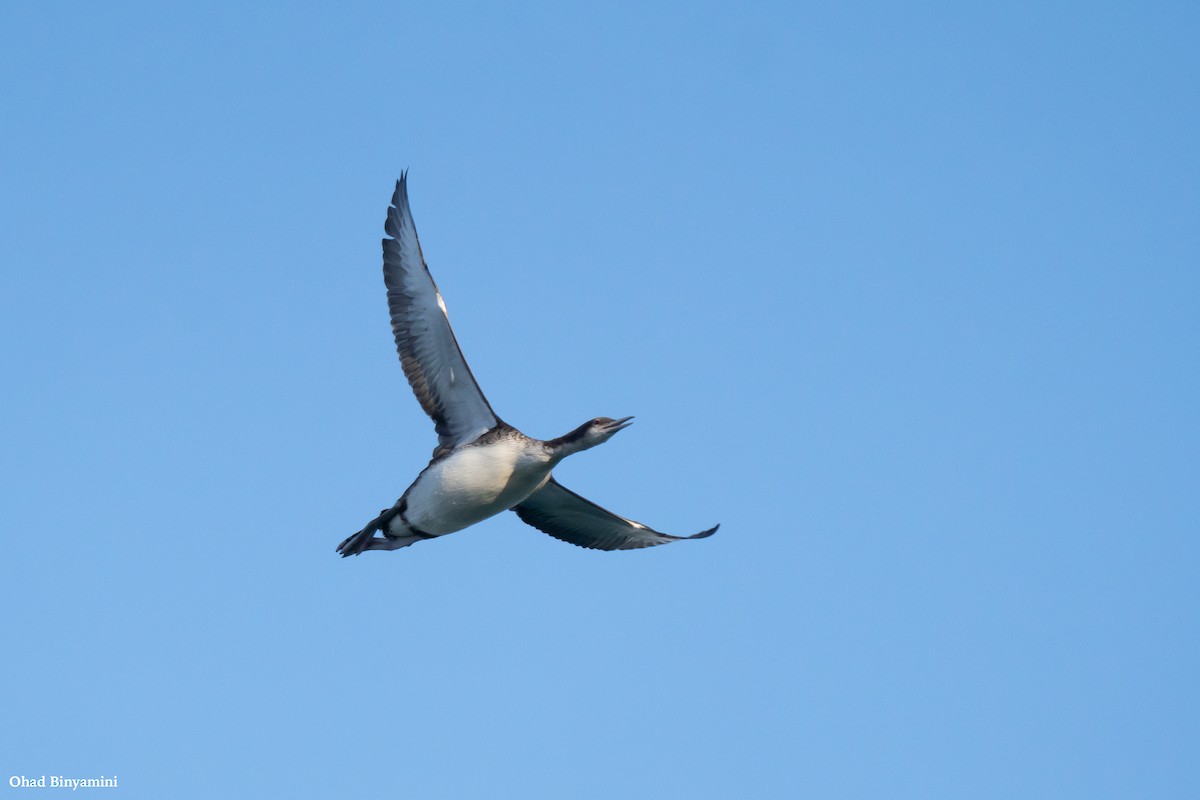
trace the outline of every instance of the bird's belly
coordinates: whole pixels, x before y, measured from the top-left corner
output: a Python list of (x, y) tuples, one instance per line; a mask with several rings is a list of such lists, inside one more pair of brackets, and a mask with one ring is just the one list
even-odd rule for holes
[(423, 532), (438, 535), (457, 531), (510, 508), (524, 500), (548, 480), (551, 465), (547, 459), (531, 457), (518, 447), (498, 443), (489, 445), (462, 448), (427, 468), (407, 492), (407, 507), (405, 515), (410, 525)]

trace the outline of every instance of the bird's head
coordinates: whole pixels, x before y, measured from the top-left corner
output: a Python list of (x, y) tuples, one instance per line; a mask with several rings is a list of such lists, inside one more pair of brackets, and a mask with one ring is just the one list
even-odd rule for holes
[(605, 442), (621, 430), (632, 424), (632, 416), (619, 419), (614, 419), (607, 417), (598, 417), (588, 421), (569, 433), (548, 443), (561, 453), (561, 457), (577, 452), (594, 447)]

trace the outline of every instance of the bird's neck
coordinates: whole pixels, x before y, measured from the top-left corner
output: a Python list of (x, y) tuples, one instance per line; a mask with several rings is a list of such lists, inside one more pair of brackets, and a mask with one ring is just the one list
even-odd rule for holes
[(585, 435), (588, 426), (585, 424), (561, 437), (545, 441), (544, 445), (555, 463), (570, 455), (593, 447), (596, 443), (588, 439)]

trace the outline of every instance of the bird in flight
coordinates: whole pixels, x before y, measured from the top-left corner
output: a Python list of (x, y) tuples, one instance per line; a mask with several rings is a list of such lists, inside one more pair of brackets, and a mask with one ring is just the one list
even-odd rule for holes
[(524, 522), (554, 537), (582, 547), (601, 550), (628, 550), (711, 536), (719, 526), (685, 537), (668, 535), (605, 510), (559, 484), (551, 472), (565, 457), (602, 444), (630, 424), (633, 417), (592, 419), (560, 437), (548, 440), (532, 439), (497, 417), (468, 367), (449, 323), (445, 303), (424, 261), (408, 199), (405, 172), (398, 181), (387, 216), (383, 244), (384, 275), (394, 337), (403, 370), (423, 410), (434, 420), (438, 441), (431, 461), (396, 503), (339, 544), (336, 551), (344, 557), (370, 550), (394, 550), (461, 530), (503, 511), (513, 510)]

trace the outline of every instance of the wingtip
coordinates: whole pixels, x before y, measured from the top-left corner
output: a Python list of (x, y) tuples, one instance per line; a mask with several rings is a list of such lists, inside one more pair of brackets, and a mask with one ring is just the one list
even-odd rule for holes
[(404, 213), (412, 213), (407, 211), (409, 203), (407, 193), (407, 177), (408, 169), (405, 168), (396, 182), (394, 191), (385, 221), (384, 230), (389, 238), (383, 240), (386, 249), (388, 242), (400, 236), (401, 223), (400, 218)]
[(400, 176), (396, 182), (394, 191), (392, 205), (399, 207), (398, 200), (407, 199), (407, 180), (408, 168), (406, 167), (401, 171)]
[(687, 538), (696, 539), (708, 538), (713, 535), (720, 527), (719, 523), (711, 528)]

